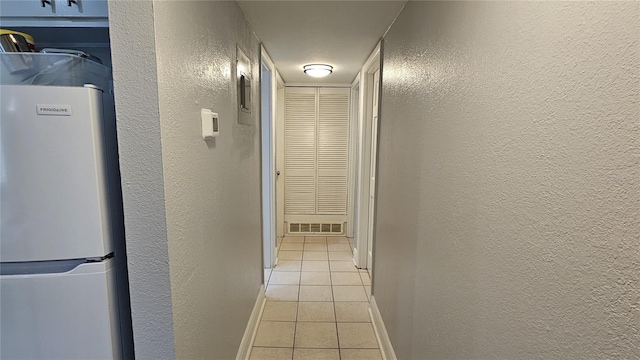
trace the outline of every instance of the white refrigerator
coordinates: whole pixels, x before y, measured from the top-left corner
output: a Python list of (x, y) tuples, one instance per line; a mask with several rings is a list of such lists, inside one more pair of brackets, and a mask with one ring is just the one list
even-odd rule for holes
[(122, 359), (123, 355), (116, 274), (115, 245), (124, 241), (117, 223), (119, 194), (113, 194), (120, 187), (116, 161), (110, 160), (107, 148), (115, 143), (113, 124), (105, 120), (104, 95), (102, 90), (92, 85), (74, 86), (0, 85), (1, 110), (0, 125), (0, 324), (0, 359)]

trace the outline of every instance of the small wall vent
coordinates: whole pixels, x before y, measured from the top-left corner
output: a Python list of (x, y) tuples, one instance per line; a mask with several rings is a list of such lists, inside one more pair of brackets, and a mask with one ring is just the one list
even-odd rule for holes
[(317, 234), (343, 234), (343, 224), (339, 223), (289, 223), (288, 230), (289, 233), (300, 234), (300, 233)]

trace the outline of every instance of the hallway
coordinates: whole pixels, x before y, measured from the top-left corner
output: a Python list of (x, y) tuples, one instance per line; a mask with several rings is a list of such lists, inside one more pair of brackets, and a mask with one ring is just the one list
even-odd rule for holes
[[(310, 358), (348, 358), (356, 352), (373, 352), (388, 359), (592, 359), (637, 358), (639, 354), (640, 204), (639, 162), (640, 140), (640, 2), (397, 2), (397, 12), (391, 2), (146, 1), (109, 1), (109, 24), (135, 357), (141, 359), (209, 359)], [(380, 40), (380, 96), (375, 137), (361, 132), (373, 117), (357, 108), (357, 160), (373, 142), (377, 143), (375, 173), (360, 171), (352, 176), (375, 196), (372, 227), (342, 232), (359, 240), (372, 233), (372, 295), (350, 259), (348, 244), (338, 238), (286, 238), (279, 254), (279, 265), (266, 283), (264, 278), (262, 177), (261, 59), (268, 54), (281, 78), (271, 82), (281, 94), (288, 87), (346, 86), (365, 105), (365, 59)], [(202, 139), (202, 108), (218, 114), (219, 135), (212, 140)], [(318, 62), (334, 66), (332, 74), (322, 80), (309, 80), (302, 66)], [(341, 65), (347, 37), (365, 48), (359, 58)], [(238, 53), (251, 59), (250, 81), (239, 87)], [(372, 330), (364, 311), (368, 301), (379, 342), (348, 337)], [(238, 100), (249, 84), (254, 110), (248, 120)], [(285, 167), (272, 172), (280, 195), (287, 175)], [(371, 196), (357, 197), (357, 211), (370, 208)], [(276, 218), (276, 233), (282, 236), (286, 221)], [(304, 36), (311, 24), (327, 30)], [(283, 102), (276, 104), (276, 120), (283, 118)], [(296, 58), (298, 44), (313, 47)], [(349, 314), (363, 315), (357, 319), (343, 318), (345, 306)], [(308, 178), (318, 181), (312, 165)], [(371, 163), (361, 159), (358, 166), (371, 167)], [(308, 165), (319, 158), (310, 152)], [(359, 260), (365, 248), (356, 246)], [(290, 223), (313, 223), (304, 218)]]
[(365, 359), (369, 360), (382, 359), (368, 310), (371, 290), (371, 280), (366, 270), (358, 270), (353, 264), (351, 246), (346, 237), (305, 236), (286, 236), (280, 243), (278, 255), (278, 263), (273, 271), (265, 270), (266, 300), (249, 360), (286, 359), (301, 360), (305, 359), (342, 360)]

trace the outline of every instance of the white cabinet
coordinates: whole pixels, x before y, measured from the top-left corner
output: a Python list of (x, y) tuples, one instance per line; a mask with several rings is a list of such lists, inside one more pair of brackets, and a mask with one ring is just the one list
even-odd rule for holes
[(60, 4), (64, 7), (63, 16), (75, 18), (108, 18), (108, 8), (106, 0), (77, 0), (73, 1), (67, 0), (62, 0)]
[(20, 1), (8, 0), (0, 1), (0, 13), (3, 19), (3, 24), (5, 18), (16, 17), (24, 18), (29, 17), (59, 17), (62, 10), (60, 5), (61, 1), (52, 0), (47, 3), (40, 0), (24, 0)]
[(65, 26), (82, 27), (104, 27), (108, 26), (108, 9), (107, 0), (2, 0), (0, 3), (0, 18), (3, 28), (20, 27), (61, 27)]

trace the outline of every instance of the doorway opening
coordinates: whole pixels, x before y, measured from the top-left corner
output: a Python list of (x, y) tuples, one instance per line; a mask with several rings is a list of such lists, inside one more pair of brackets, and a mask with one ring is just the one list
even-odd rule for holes
[(345, 224), (348, 218), (347, 212), (349, 157), (349, 102), (350, 90), (348, 86), (336, 87), (310, 86), (286, 86), (284, 93), (284, 106), (283, 139), (284, 157), (283, 167), (284, 197), (284, 211), (282, 218), (285, 234), (296, 236), (338, 236), (345, 237)]

